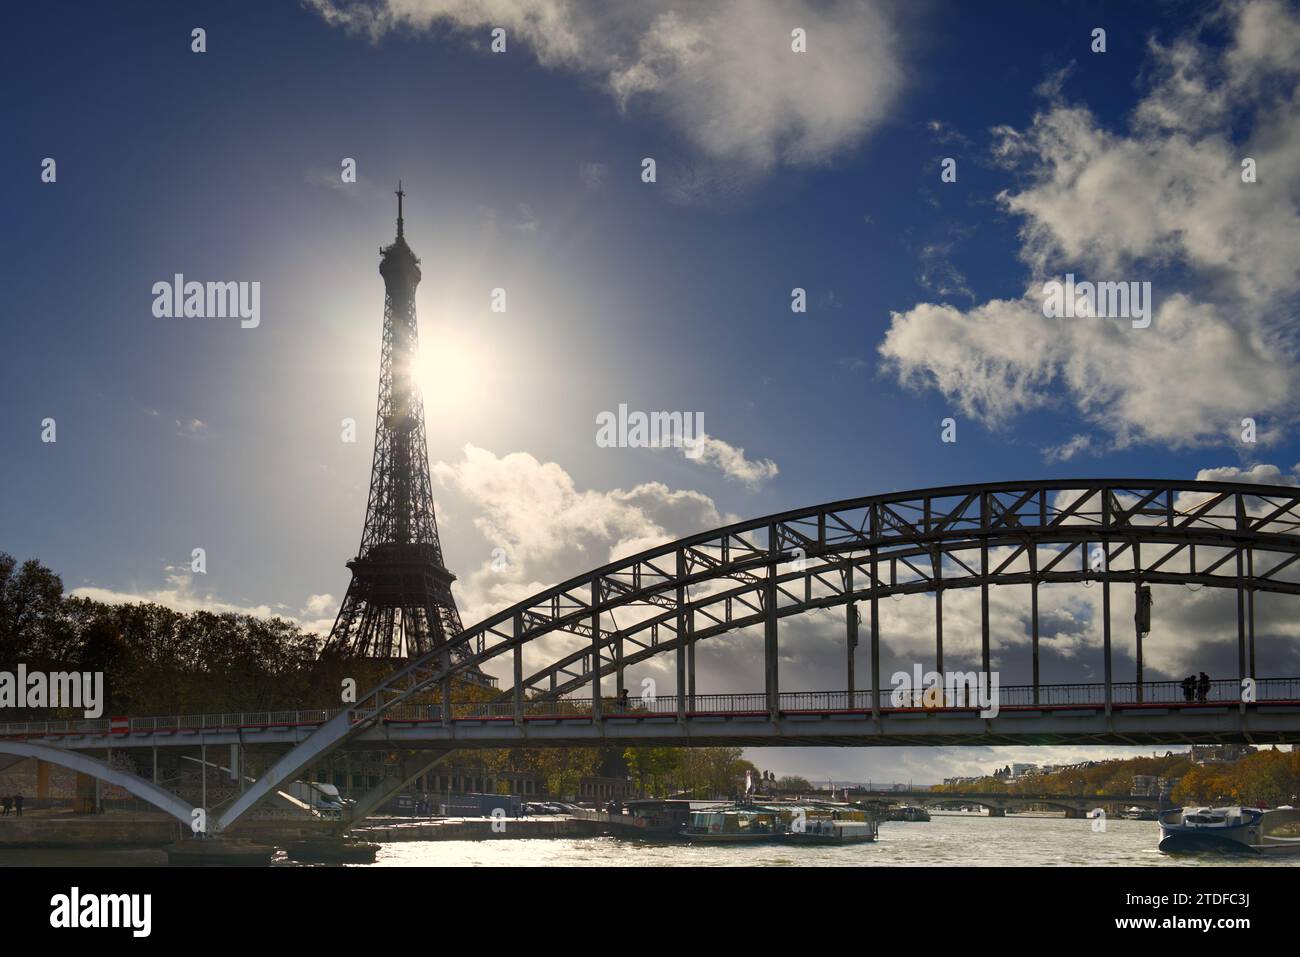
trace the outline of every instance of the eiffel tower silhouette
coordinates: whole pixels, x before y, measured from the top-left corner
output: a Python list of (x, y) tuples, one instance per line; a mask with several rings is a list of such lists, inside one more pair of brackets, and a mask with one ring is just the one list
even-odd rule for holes
[[(422, 397), (414, 375), (418, 344), (414, 291), (421, 278), (419, 261), (405, 240), (402, 202), (405, 194), (399, 181), (396, 241), (381, 250), (380, 272), (385, 284), (384, 325), (374, 455), (365, 523), (357, 556), (346, 564), (353, 575), (325, 649), (345, 657), (407, 658), (423, 655), (442, 646), (463, 629), (451, 589), (455, 577), (444, 565), (431, 492)], [(488, 680), (476, 671), (463, 677), (473, 681)], [(471, 653), (463, 648), (455, 657), (462, 660)]]

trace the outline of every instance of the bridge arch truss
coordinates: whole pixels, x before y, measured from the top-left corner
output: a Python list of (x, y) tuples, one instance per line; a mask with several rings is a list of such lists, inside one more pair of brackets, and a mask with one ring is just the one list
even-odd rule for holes
[[(409, 663), (276, 764), (271, 785), (305, 766), (298, 759), (325, 752), (433, 688), (448, 702), (454, 677), (504, 657), (511, 662), (512, 681), (495, 706), (522, 724), (529, 704), (589, 690), (591, 716), (599, 720), (608, 676), (621, 688), (625, 668), (659, 655), (672, 655), (677, 682), (677, 717), (685, 720), (695, 693), (694, 650), (699, 641), (745, 628), (763, 629), (766, 709), (775, 719), (781, 703), (777, 647), (779, 620), (815, 609), (846, 607), (846, 675), (850, 701), (857, 690), (852, 651), (860, 626), (865, 626), (870, 666), (863, 685), (875, 717), (881, 708), (879, 601), (887, 597), (927, 593), (934, 596), (936, 670), (943, 672), (943, 594), (954, 589), (979, 589), (981, 615), (981, 670), (990, 670), (989, 588), (996, 585), (1030, 585), (1034, 699), (1039, 689), (1038, 588), (1047, 583), (1092, 582), (1102, 590), (1106, 713), (1113, 702), (1111, 595), (1113, 588), (1175, 583), (1235, 590), (1239, 679), (1254, 674), (1254, 600), (1256, 593), (1300, 594), (1300, 488), (1242, 483), (1124, 479), (1084, 479), (980, 484), (892, 493), (830, 503), (742, 522), (643, 551), (547, 589), (464, 630), (450, 644)], [(523, 666), (527, 644), (554, 635), (566, 636), (576, 648), (531, 671)], [(256, 785), (232, 806), (223, 820), (233, 820), (258, 798)], [(1139, 700), (1142, 692), (1142, 632), (1135, 633)], [(442, 722), (451, 723), (452, 709), (442, 708)]]

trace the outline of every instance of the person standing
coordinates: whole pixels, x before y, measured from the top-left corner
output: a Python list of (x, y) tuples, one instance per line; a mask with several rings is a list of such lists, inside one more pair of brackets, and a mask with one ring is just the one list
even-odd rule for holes
[(16, 812), (16, 816), (22, 816), (23, 812), (23, 796), (19, 793), (14, 793), (13, 798), (14, 805)]
[(1197, 685), (1198, 701), (1204, 703), (1208, 700), (1208, 696), (1211, 686), (1211, 680), (1206, 672), (1201, 671), (1199, 675), (1199, 680)]
[(0, 816), (8, 816), (12, 807), (12, 797), (6, 794), (0, 800)]

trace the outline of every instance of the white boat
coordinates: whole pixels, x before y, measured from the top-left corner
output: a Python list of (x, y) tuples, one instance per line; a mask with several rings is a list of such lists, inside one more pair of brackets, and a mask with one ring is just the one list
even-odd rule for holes
[(789, 843), (798, 844), (829, 845), (873, 842), (877, 839), (878, 827), (874, 821), (866, 820), (815, 819), (806, 821), (802, 831), (792, 831), (787, 836)]
[(691, 811), (687, 827), (681, 831), (681, 835), (693, 842), (706, 843), (751, 843), (784, 839), (786, 832), (776, 812), (769, 809), (746, 808)]
[(1160, 850), (1171, 853), (1191, 853), (1209, 851), (1267, 854), (1300, 854), (1300, 810), (1287, 806), (1274, 809), (1264, 809), (1239, 806), (1219, 807), (1188, 807), (1162, 812), (1159, 818), (1161, 831)]

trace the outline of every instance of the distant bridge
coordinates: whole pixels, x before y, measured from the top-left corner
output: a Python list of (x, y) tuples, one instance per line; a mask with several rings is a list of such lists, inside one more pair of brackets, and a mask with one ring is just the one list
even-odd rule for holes
[[(647, 550), (559, 584), (468, 627), (450, 643), (409, 663), (345, 710), (283, 713), (254, 721), (206, 716), (148, 719), (112, 740), (113, 748), (262, 743), (280, 748), (282, 756), (220, 815), (214, 830), (228, 829), (263, 799), (339, 750), (385, 748), (397, 756), (387, 777), (356, 805), (362, 815), (423, 774), (449, 749), (602, 745), (842, 745), (1300, 743), (1300, 685), (1295, 678), (1258, 679), (1253, 700), (1240, 691), (1245, 678), (1255, 679), (1255, 594), (1300, 595), (1300, 488), (1235, 483), (1097, 479), (956, 486), (841, 501), (740, 523)], [(944, 595), (954, 589), (977, 589), (980, 597), (980, 676), (991, 672), (990, 587), (1028, 585), (1029, 685), (1002, 688), (998, 715), (985, 718), (971, 708), (895, 707), (881, 672), (878, 601), (889, 596), (930, 595), (934, 606), (934, 671), (944, 672)], [(1134, 627), (1135, 673), (1131, 683), (1114, 680), (1110, 594), (1116, 584), (1132, 587), (1138, 608), (1151, 584), (1222, 588), (1236, 592), (1238, 674), (1215, 684), (1207, 703), (1185, 702), (1176, 683), (1144, 681), (1143, 637), (1151, 626), (1139, 615)], [(1043, 686), (1039, 666), (1039, 587), (1057, 582), (1096, 585), (1100, 591), (1103, 682)], [(837, 607), (846, 609), (844, 690), (796, 693), (781, 688), (779, 623), (790, 616)], [(752, 695), (697, 694), (695, 652), (698, 641), (751, 628), (762, 633), (765, 688)], [(625, 688), (625, 670), (660, 656), (669, 658), (677, 679), (674, 694), (618, 707), (604, 682)], [(487, 704), (423, 704), (452, 701), (452, 681), (499, 660), (512, 673), (508, 689)], [(106, 729), (6, 728), (0, 733), (64, 750), (107, 748)], [(568, 641), (536, 670), (524, 669), (524, 648), (556, 635)], [(866, 622), (867, 680), (858, 686), (859, 623)]]
[(987, 808), (992, 816), (1003, 816), (1007, 810), (1046, 806), (1064, 810), (1067, 818), (1083, 818), (1099, 807), (1138, 807), (1159, 810), (1169, 805), (1159, 797), (1119, 795), (1015, 794), (1000, 792), (953, 792), (922, 790), (903, 790), (875, 791), (848, 788), (848, 800), (855, 802), (889, 804), (904, 803), (926, 807), (941, 807), (955, 805), (973, 805)]

